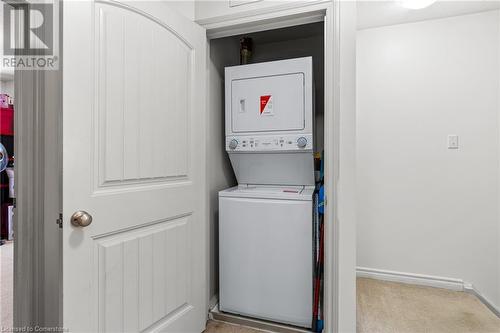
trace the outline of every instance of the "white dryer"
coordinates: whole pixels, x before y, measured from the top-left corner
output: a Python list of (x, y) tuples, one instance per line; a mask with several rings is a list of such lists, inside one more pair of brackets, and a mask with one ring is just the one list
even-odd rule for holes
[(220, 259), (219, 276), (220, 281), (219, 294), (220, 298), (219, 307), (223, 311), (310, 328), (312, 317), (313, 276), (312, 227), (311, 221), (314, 187), (310, 186), (239, 186), (219, 192), (219, 253)]
[(312, 57), (293, 59), (229, 67), (225, 67), (225, 122), (226, 148), (239, 184), (310, 185), (314, 185), (313, 128), (313, 96)]

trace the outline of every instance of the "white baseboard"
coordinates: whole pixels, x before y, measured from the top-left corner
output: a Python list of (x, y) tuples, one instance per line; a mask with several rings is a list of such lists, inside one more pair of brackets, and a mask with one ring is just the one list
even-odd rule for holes
[(474, 295), (497, 316), (500, 317), (500, 309), (491, 302), (483, 295), (471, 284), (459, 279), (441, 277), (418, 274), (392, 271), (368, 268), (364, 267), (357, 267), (356, 274), (357, 272), (357, 277), (362, 277), (394, 282), (416, 285), (426, 286), (447, 289), (457, 291), (463, 291)]
[(471, 294), (475, 296), (486, 306), (498, 317), (500, 318), (500, 308), (498, 307), (494, 304), (487, 298), (483, 295), (471, 284), (464, 284), (464, 291)]
[(419, 285), (460, 291), (464, 291), (464, 280), (441, 277), (418, 274), (400, 272), (362, 267), (357, 267), (357, 276), (387, 281), (396, 282), (415, 285)]

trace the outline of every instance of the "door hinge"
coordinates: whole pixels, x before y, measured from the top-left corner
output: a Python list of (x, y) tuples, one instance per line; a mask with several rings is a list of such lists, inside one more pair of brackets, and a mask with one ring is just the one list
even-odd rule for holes
[(61, 213), (59, 213), (59, 217), (56, 221), (56, 222), (58, 225), (61, 230), (63, 226), (63, 214)]

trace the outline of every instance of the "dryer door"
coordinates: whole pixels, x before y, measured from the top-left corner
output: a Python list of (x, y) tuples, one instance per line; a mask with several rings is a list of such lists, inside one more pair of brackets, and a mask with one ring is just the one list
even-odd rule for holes
[(231, 82), (231, 125), (233, 133), (258, 132), (301, 130), (305, 128), (304, 73), (289, 73), (291, 74), (265, 76), (252, 78), (236, 79)]

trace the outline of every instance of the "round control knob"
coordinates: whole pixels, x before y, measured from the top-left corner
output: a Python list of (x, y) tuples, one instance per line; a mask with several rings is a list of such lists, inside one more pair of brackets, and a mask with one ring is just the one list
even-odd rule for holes
[(301, 137), (297, 139), (297, 145), (299, 148), (303, 148), (306, 147), (307, 143), (307, 139), (305, 137)]
[(238, 145), (238, 141), (236, 139), (232, 139), (229, 143), (229, 148), (231, 149), (235, 149)]

